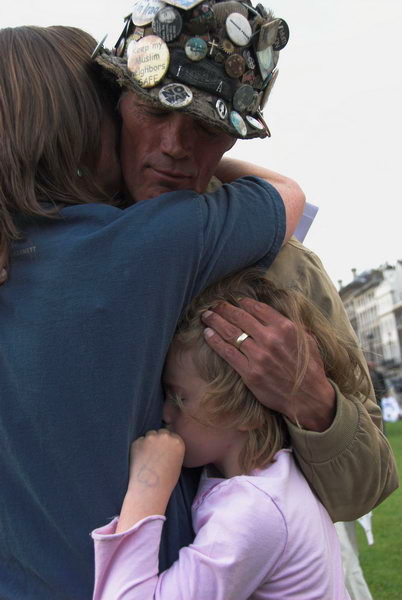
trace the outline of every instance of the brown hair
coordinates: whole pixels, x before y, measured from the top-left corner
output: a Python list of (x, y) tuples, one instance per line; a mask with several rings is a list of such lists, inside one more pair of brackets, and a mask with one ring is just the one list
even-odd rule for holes
[(209, 287), (193, 300), (180, 321), (174, 342), (180, 352), (191, 348), (195, 349), (195, 363), (200, 375), (209, 384), (203, 402), (208, 421), (203, 420), (204, 424), (246, 429), (250, 433), (240, 456), (240, 466), (245, 474), (256, 468), (262, 468), (271, 462), (275, 453), (287, 445), (287, 429), (281, 415), (262, 405), (247, 388), (238, 373), (205, 344), (203, 333), (205, 327), (201, 320), (201, 313), (224, 300), (239, 307), (239, 298), (246, 296), (267, 304), (292, 321), (296, 325), (297, 343), (297, 365), (294, 389), (299, 386), (305, 374), (309, 358), (309, 333), (316, 340), (323, 362), (326, 375), (338, 385), (344, 394), (354, 394), (359, 390), (369, 394), (370, 384), (356, 346), (349, 340), (342, 339), (324, 315), (300, 291), (279, 289), (256, 270), (248, 270), (228, 277)]
[(0, 266), (7, 264), (10, 243), (20, 236), (16, 220), (16, 215), (29, 215), (54, 216), (63, 205), (108, 200), (97, 183), (94, 174), (101, 147), (100, 139), (102, 108), (108, 100), (106, 90), (98, 84), (95, 69), (99, 68), (90, 61), (96, 42), (90, 35), (76, 28), (58, 26), (45, 28), (29, 26), (0, 30), (0, 152)]

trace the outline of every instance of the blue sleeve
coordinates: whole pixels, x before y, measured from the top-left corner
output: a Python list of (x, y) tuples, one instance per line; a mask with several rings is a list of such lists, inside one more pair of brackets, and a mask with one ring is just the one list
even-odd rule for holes
[[(171, 192), (150, 200), (136, 204), (125, 211), (124, 228), (118, 227), (127, 245), (126, 258), (134, 257), (140, 243), (142, 256), (151, 268), (155, 268), (160, 278), (165, 278), (165, 286), (177, 285), (182, 289), (184, 305), (208, 285), (231, 273), (256, 264), (266, 269), (270, 266), (280, 249), (285, 235), (286, 223), (284, 204), (277, 190), (265, 181), (256, 177), (245, 177), (230, 184), (226, 184), (211, 194), (200, 195), (188, 190)], [(138, 243), (133, 245), (134, 238)]]
[(245, 177), (231, 184), (224, 185), (212, 194), (205, 194), (201, 206), (203, 238), (199, 269), (196, 285), (198, 290), (230, 273), (255, 264), (267, 269), (278, 254), (284, 239), (286, 228), (286, 220), (284, 204), (277, 190), (267, 182), (256, 177)]

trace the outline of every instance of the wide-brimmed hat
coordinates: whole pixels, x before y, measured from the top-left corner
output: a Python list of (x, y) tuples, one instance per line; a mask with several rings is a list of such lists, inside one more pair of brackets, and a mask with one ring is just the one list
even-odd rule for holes
[(169, 109), (182, 111), (237, 138), (249, 139), (271, 135), (262, 114), (278, 74), (277, 64), (280, 52), (289, 40), (289, 29), (285, 21), (274, 17), (260, 3), (254, 9), (250, 2), (202, 0), (135, 0), (131, 14), (126, 17), (123, 31), (112, 51), (105, 48), (100, 43), (93, 58), (122, 86), (133, 91), (151, 103)]

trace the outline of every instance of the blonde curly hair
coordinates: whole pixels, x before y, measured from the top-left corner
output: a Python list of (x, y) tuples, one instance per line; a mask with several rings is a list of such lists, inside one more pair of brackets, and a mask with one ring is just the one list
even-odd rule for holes
[[(202, 400), (206, 416), (201, 420), (205, 425), (246, 430), (249, 435), (239, 458), (242, 471), (248, 473), (256, 468), (262, 468), (269, 464), (278, 450), (288, 445), (287, 427), (281, 415), (262, 405), (246, 386), (238, 373), (206, 344), (204, 338), (205, 326), (201, 319), (201, 314), (224, 300), (238, 307), (241, 297), (248, 297), (267, 304), (292, 321), (296, 328), (297, 343), (296, 362), (296, 375), (292, 391), (297, 390), (304, 377), (309, 360), (309, 334), (316, 340), (327, 377), (336, 383), (345, 395), (354, 395), (358, 390), (369, 395), (370, 383), (356, 345), (342, 338), (325, 316), (298, 290), (279, 289), (258, 270), (250, 269), (227, 277), (204, 290), (186, 309), (179, 323), (174, 341), (175, 347), (180, 353), (192, 349), (195, 365), (200, 375), (208, 384), (206, 393)], [(185, 410), (185, 406), (177, 399), (180, 410)]]

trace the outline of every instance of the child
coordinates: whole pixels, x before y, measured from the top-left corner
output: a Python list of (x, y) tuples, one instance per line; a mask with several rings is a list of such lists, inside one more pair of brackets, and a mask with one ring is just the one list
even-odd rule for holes
[[(326, 373), (345, 393), (352, 393), (350, 381), (354, 381), (357, 388), (366, 375), (353, 349), (342, 342), (322, 315), (297, 292), (277, 289), (255, 271), (246, 271), (211, 286), (192, 302), (179, 326), (167, 359), (164, 376), (166, 395), (164, 414), (167, 429), (149, 432), (132, 444), (129, 484), (120, 517), (92, 534), (95, 541), (96, 578), (94, 600), (247, 600), (345, 600), (349, 598), (344, 585), (339, 547), (334, 527), (324, 508), (310, 489), (287, 446), (286, 427), (281, 416), (260, 404), (246, 387), (237, 373), (206, 345), (203, 335), (202, 313), (218, 302), (224, 300), (238, 305), (239, 298), (247, 296), (269, 304), (293, 322), (297, 332), (298, 372), (294, 388), (301, 382), (308, 362), (309, 335), (313, 335), (319, 346)], [(181, 550), (177, 561), (165, 572), (158, 574), (158, 551), (167, 503), (179, 476), (182, 464), (187, 467), (206, 466), (193, 507), (194, 543)]]

